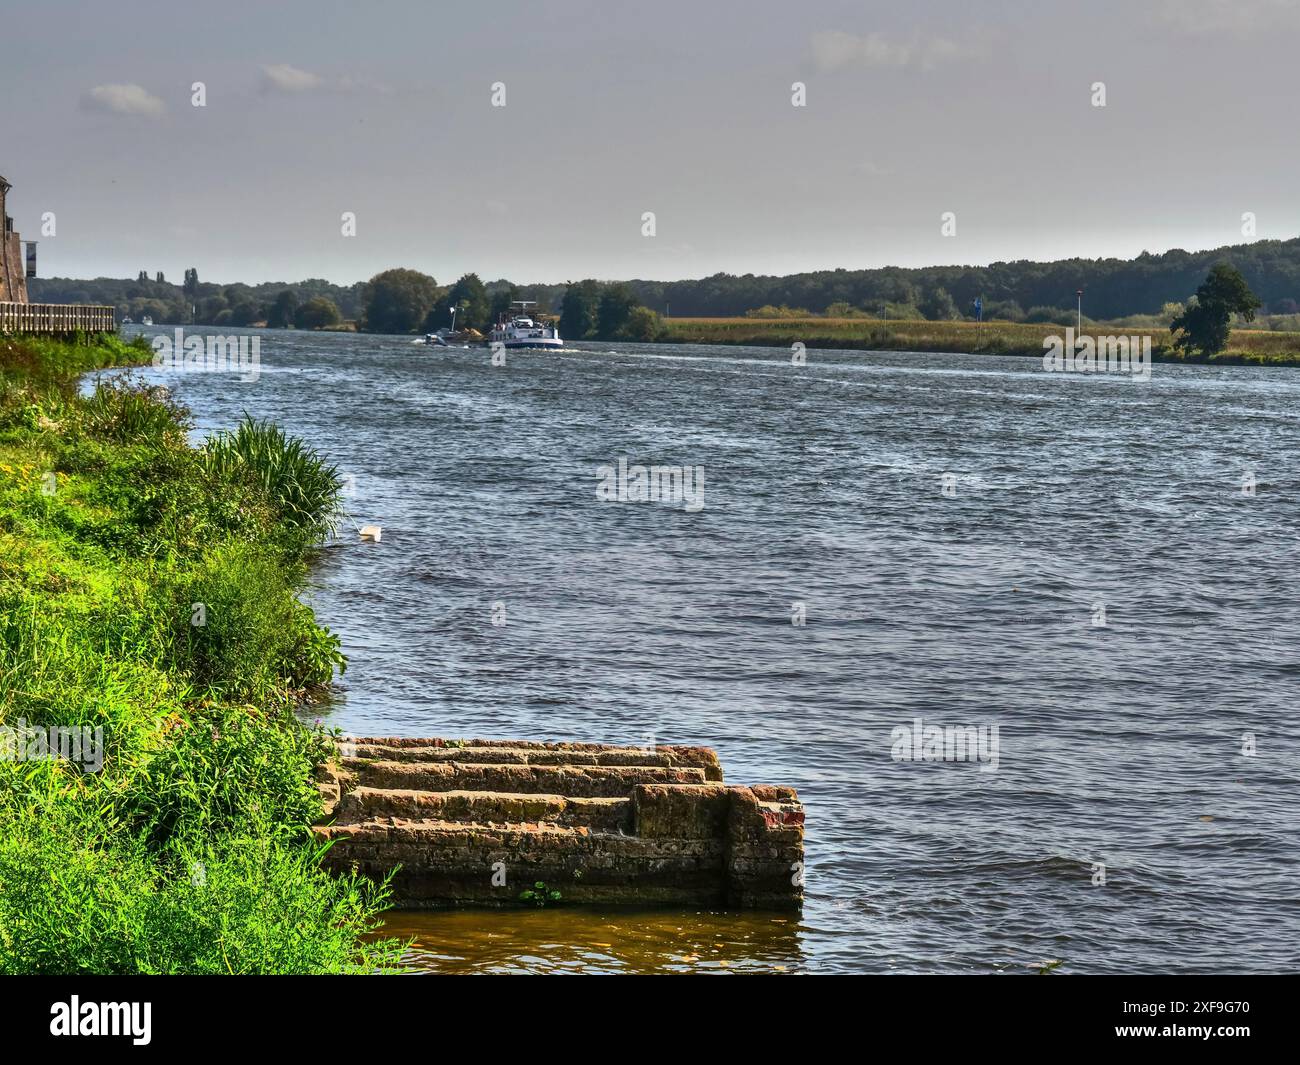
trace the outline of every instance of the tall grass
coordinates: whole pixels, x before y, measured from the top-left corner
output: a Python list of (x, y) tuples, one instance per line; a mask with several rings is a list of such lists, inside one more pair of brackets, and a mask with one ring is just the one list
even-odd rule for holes
[(157, 441), (175, 445), (190, 427), (188, 413), (173, 402), (167, 390), (159, 386), (138, 385), (129, 380), (99, 384), (91, 397), (78, 406), (84, 430), (88, 435), (118, 442)]
[(207, 470), (214, 477), (236, 477), (242, 473), (251, 477), (273, 503), (280, 523), (294, 530), (309, 543), (313, 543), (334, 531), (341, 508), (342, 481), (335, 466), (327, 464), (316, 451), (298, 440), (289, 438), (276, 425), (246, 416), (235, 431), (219, 433), (207, 442), (203, 454)]
[(363, 943), (386, 901), (382, 890), (322, 873), (306, 827), (321, 809), (313, 771), (332, 749), (329, 737), (298, 722), (293, 703), (302, 690), (326, 684), (344, 663), (337, 641), (295, 596), (305, 576), (305, 559), (338, 508), (339, 482), (333, 467), (273, 427), (249, 422), (200, 451), (187, 445), (188, 416), (161, 390), (119, 380), (82, 398), (75, 375), (86, 369), (148, 360), (150, 351), (109, 339), (103, 346), (0, 342), (0, 723), (102, 727), (106, 757), (98, 774), (58, 760), (0, 760), (0, 973), (241, 972), (335, 972), (388, 966), (395, 958), (391, 945)]
[(281, 837), (271, 828), (189, 840), (160, 857), (139, 839), (96, 819), (55, 807), (41, 819), (14, 818), (0, 841), (0, 974), (300, 974), (375, 972), (397, 966), (401, 954), (391, 941), (366, 942), (377, 926), (375, 911), (387, 892), (355, 877), (338, 879), (319, 872), (320, 849)]

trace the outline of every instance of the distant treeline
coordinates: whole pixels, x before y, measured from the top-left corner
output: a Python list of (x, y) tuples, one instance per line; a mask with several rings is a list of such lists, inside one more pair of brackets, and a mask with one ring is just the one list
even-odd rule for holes
[[(288, 283), (218, 285), (199, 281), (191, 270), (182, 286), (143, 272), (133, 281), (101, 278), (95, 280), (33, 279), (28, 286), (33, 302), (113, 303), (121, 316), (151, 316), (155, 322), (248, 325), (260, 322), (318, 328), (346, 320), (377, 332), (435, 329), (451, 324), (450, 307), (458, 307), (457, 325), (485, 329), (516, 298), (535, 300), (539, 310), (567, 316), (572, 324), (592, 326), (586, 336), (606, 333), (620, 313), (628, 320), (634, 305), (674, 317), (777, 317), (813, 314), (834, 317), (879, 316), (943, 321), (975, 317), (975, 298), (983, 300), (983, 318), (1018, 322), (1068, 322), (1075, 313), (1076, 291), (1083, 288), (1084, 316), (1098, 321), (1145, 317), (1168, 324), (1216, 262), (1233, 264), (1264, 303), (1262, 313), (1276, 316), (1300, 313), (1300, 237), (1285, 241), (1262, 241), (1198, 252), (1145, 253), (1133, 259), (998, 262), (989, 265), (821, 271), (783, 276), (718, 274), (698, 280), (516, 285), (505, 279), (485, 283), (471, 273), (446, 288), (418, 271), (392, 270), (347, 287), (317, 279)], [(657, 327), (648, 317), (639, 314), (631, 330), (647, 336)], [(580, 313), (564, 305), (569, 291), (583, 303)], [(609, 289), (603, 326), (598, 305)]]
[(923, 317), (936, 320), (973, 316), (973, 300), (983, 298), (985, 318), (1047, 321), (1075, 310), (1077, 290), (1082, 289), (1085, 314), (1095, 319), (1109, 320), (1138, 315), (1160, 315), (1167, 304), (1184, 304), (1216, 262), (1228, 262), (1239, 270), (1270, 314), (1293, 314), (1300, 310), (1300, 237), (1285, 241), (1264, 241), (1197, 252), (1176, 249), (1160, 254), (1145, 253), (1132, 260), (1118, 259), (998, 262), (987, 266), (949, 266), (816, 271), (779, 277), (719, 274), (704, 279), (669, 282), (634, 280), (627, 284), (642, 303), (662, 313), (669, 309), (673, 317), (734, 317), (768, 307), (768, 315), (783, 308), (822, 314), (835, 310), (880, 315), (883, 304), (891, 305), (889, 317)]
[(269, 282), (253, 286), (240, 283), (224, 285), (199, 281), (192, 269), (183, 284), (170, 283), (160, 272), (151, 278), (143, 270), (135, 280), (104, 278), (89, 280), (58, 278), (28, 280), (28, 289), (31, 302), (115, 305), (119, 319), (128, 316), (137, 321), (146, 314), (159, 324), (207, 324), (245, 326), (278, 318), (275, 324), (296, 324), (299, 317), (306, 327), (321, 327), (361, 315), (364, 282), (342, 287), (319, 278), (295, 282)]

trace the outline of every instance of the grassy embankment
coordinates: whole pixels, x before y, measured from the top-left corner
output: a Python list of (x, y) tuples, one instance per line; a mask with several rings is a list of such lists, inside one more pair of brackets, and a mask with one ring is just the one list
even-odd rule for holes
[[(376, 970), (396, 960), (392, 943), (365, 942), (383, 905), (383, 891), (322, 873), (306, 827), (320, 811), (312, 770), (333, 748), (328, 735), (302, 727), (292, 712), (297, 696), (325, 684), (343, 663), (336, 641), (297, 598), (310, 552), (326, 534), (339, 502), (340, 480), (320, 459), (268, 427), (248, 424), (197, 449), (187, 445), (187, 416), (159, 390), (126, 383), (100, 387), (92, 398), (78, 397), (77, 375), (93, 368), (147, 361), (150, 349), (108, 338), (90, 345), (0, 339), (0, 727), (0, 973), (302, 973)], [(103, 726), (104, 760), (99, 772), (20, 749), (25, 726)]]
[[(665, 342), (770, 346), (787, 346), (800, 341), (809, 348), (836, 348), (974, 353), (1042, 357), (1044, 337), (1064, 334), (1064, 326), (1050, 323), (1030, 323), (902, 320), (885, 322), (871, 318), (832, 318), (810, 317), (769, 319), (747, 318), (665, 318)], [(1227, 350), (1211, 360), (1188, 359), (1172, 349), (1170, 333), (1165, 329), (1135, 328), (1084, 321), (1085, 333), (1150, 336), (1154, 361), (1300, 366), (1300, 333), (1241, 329), (1232, 330)]]

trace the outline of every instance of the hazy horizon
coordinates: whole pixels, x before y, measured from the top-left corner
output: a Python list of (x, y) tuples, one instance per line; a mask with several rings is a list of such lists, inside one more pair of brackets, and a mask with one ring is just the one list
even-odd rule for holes
[[(400, 1), (334, 11), (301, 2), (185, 10), (153, 0), (112, 6), (57, 0), (5, 14), (4, 96), (23, 105), (0, 120), (0, 172), (14, 185), (8, 208), (25, 240), (39, 240), (41, 277), (133, 277), (142, 269), (178, 280), (193, 265), (203, 279), (257, 283), (315, 278), (349, 285), (395, 265), (423, 270), (444, 283), (471, 269), (485, 279), (554, 284), (581, 277), (668, 280), (709, 276), (1133, 256), (1293, 237), (1300, 230), (1289, 175), (1300, 153), (1289, 137), (1290, 47), (1300, 23), (1297, 0), (1097, 2), (1085, 14), (1012, 0), (977, 11), (949, 1), (896, 6), (817, 0), (802, 5), (664, 2), (652, 11), (614, 9), (584, 0), (439, 10)], [(1268, 152), (1268, 167), (1243, 166), (1244, 147)], [(342, 236), (343, 212), (356, 213), (356, 236)], [(43, 213), (56, 214), (57, 235), (41, 235)], [(941, 235), (943, 212), (956, 214), (956, 235)], [(655, 212), (655, 236), (642, 236), (642, 213)], [(206, 107), (192, 107), (193, 83), (203, 81)], [(805, 84), (806, 106), (792, 107), (793, 83)], [(1255, 237), (1242, 234), (1243, 213), (1256, 215)], [(493, 84), (505, 84), (505, 107), (493, 107)], [(1096, 82), (1105, 83), (1106, 107), (1094, 106)]]
[[(338, 279), (306, 274), (300, 277), (274, 277), (249, 281), (243, 278), (214, 278), (203, 275), (200, 270), (200, 282), (224, 286), (243, 283), (253, 287), (268, 284), (292, 284), (312, 280), (323, 280), (342, 288), (369, 281), (375, 274), (349, 279)], [(475, 272), (486, 285), (506, 280), (522, 286), (559, 286), (585, 279), (594, 275), (574, 276), (557, 279), (543, 279), (502, 276), (485, 276), (471, 265), (459, 274), (434, 278), (441, 284), (451, 284), (466, 272)], [(1133, 256), (1107, 256), (1089, 257), (1091, 262), (1113, 258), (1119, 261), (1130, 261), (1144, 251), (1158, 256), (1174, 250), (1198, 254), (1233, 245), (1244, 245), (1271, 240), (1285, 241), (1300, 238), (1300, 233), (1281, 237), (1257, 238), (1201, 248), (1179, 246), (1157, 249), (1144, 249)], [(704, 275), (682, 278), (594, 276), (599, 281), (627, 281), (666, 282), (682, 280), (702, 280), (720, 273), (778, 277), (798, 273), (835, 271), (841, 267), (830, 265), (777, 274), (758, 274), (752, 271), (714, 271), (713, 275)], [(991, 262), (974, 263), (929, 263), (904, 266), (897, 263), (885, 263), (863, 267), (842, 267), (847, 270), (900, 269), (978, 269), (990, 266)], [(117, 275), (54, 275), (45, 270), (37, 280), (131, 280), (140, 272), (136, 270)], [(1047, 264), (1086, 258), (1081, 256), (1068, 256), (1057, 259), (1041, 260), (999, 260), (1005, 262), (1026, 261)], [(165, 271), (166, 280), (178, 286), (183, 282), (183, 271)], [(405, 268), (418, 269), (409, 263), (395, 262), (381, 269)], [(157, 271), (149, 271), (151, 281)]]

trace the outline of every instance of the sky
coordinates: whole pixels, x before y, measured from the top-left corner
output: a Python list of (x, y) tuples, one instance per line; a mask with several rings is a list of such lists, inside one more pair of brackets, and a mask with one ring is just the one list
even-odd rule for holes
[[(41, 276), (134, 276), (141, 268), (178, 282), (189, 265), (206, 281), (363, 280), (390, 266), (419, 268), (445, 284), (466, 271), (523, 282), (560, 282), (581, 277), (671, 279), (712, 275), (1111, 256), (1243, 242), (1243, 213), (1253, 213), (1258, 238), (1288, 238), (1300, 232), (1294, 116), (1300, 0), (1094, 0), (1074, 2), (764, 0), (472, 2), (394, 0), (195, 4), (89, 0), (0, 1), (0, 172), (13, 185), (8, 208), (25, 239), (39, 239)], [(54, 235), (41, 235), (45, 213), (54, 213)], [(355, 235), (344, 235), (344, 212), (355, 216)]]

